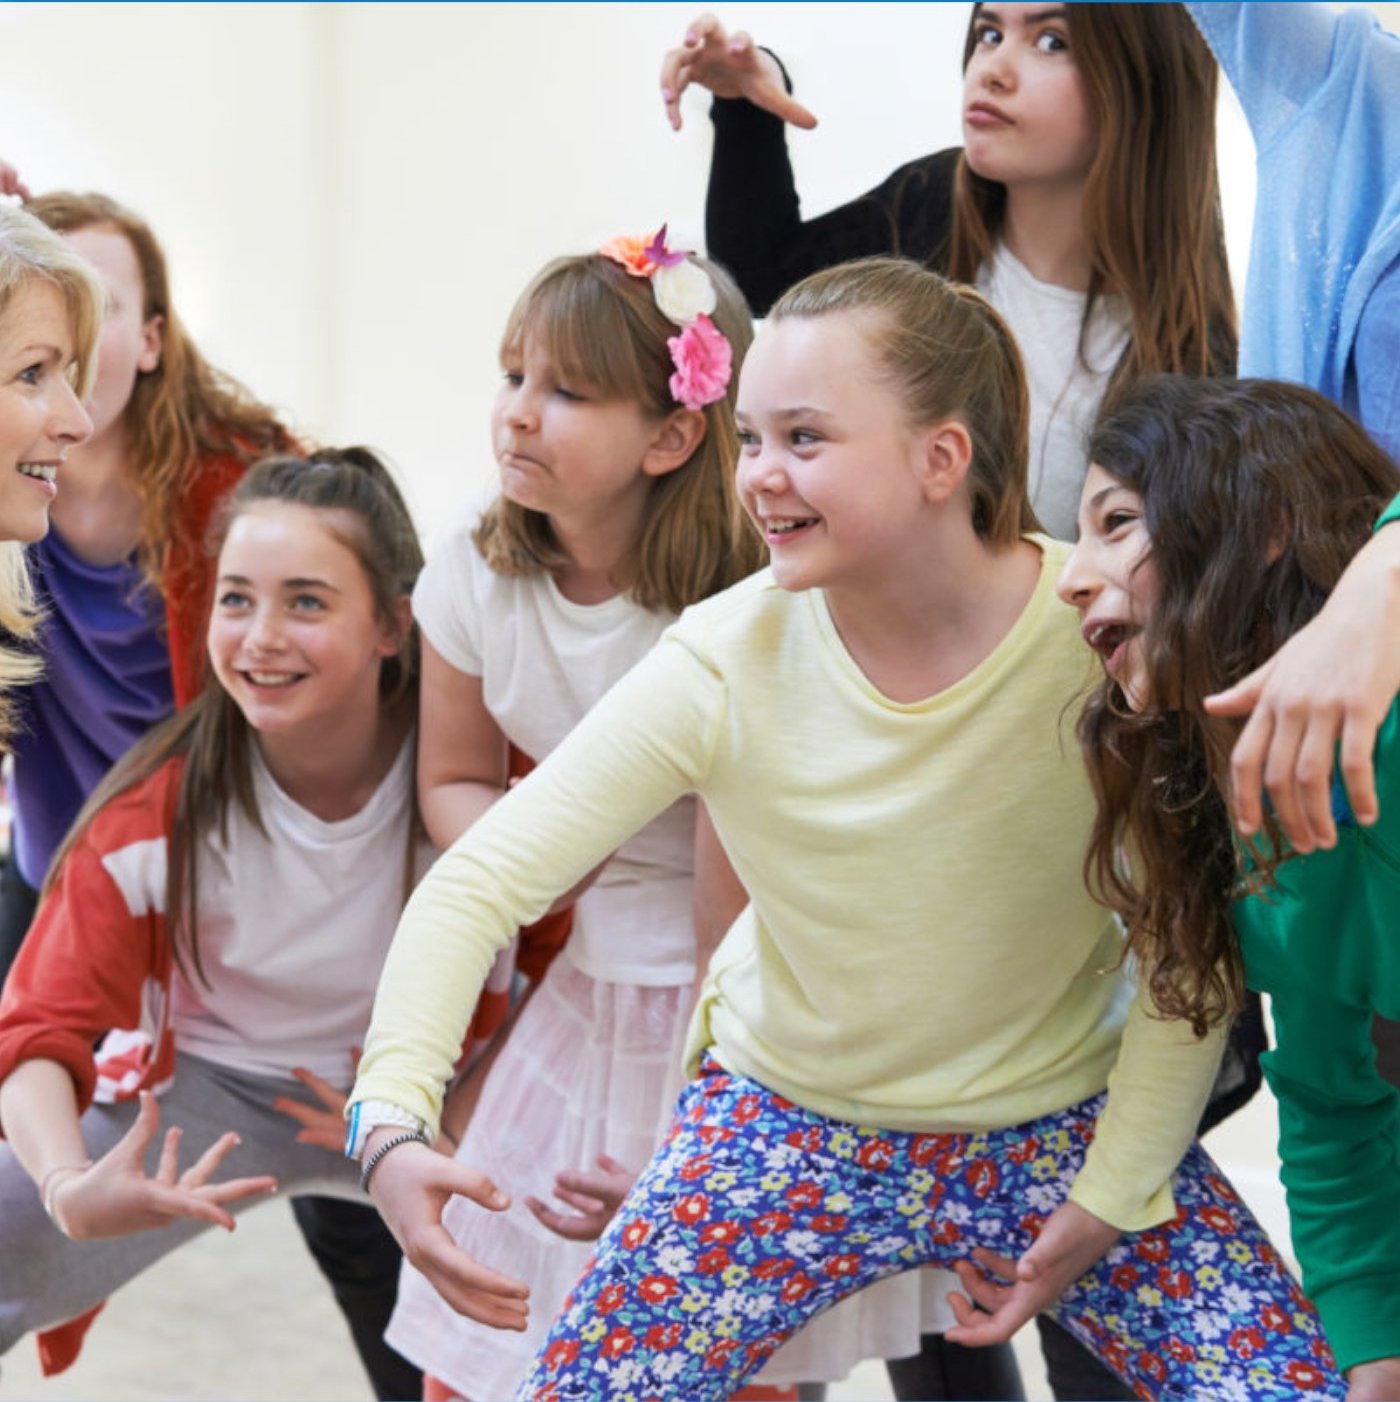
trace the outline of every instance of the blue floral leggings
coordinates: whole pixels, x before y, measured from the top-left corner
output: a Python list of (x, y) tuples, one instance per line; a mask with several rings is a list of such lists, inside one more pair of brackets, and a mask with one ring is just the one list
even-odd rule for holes
[[(881, 1276), (929, 1263), (948, 1265), (981, 1245), (1013, 1258), (1029, 1247), (1047, 1216), (1064, 1200), (1092, 1136), (1101, 1097), (1029, 1124), (989, 1133), (923, 1135), (865, 1128), (815, 1115), (707, 1059), (698, 1078), (683, 1091), (670, 1135), (618, 1212), (516, 1396), (536, 1402), (727, 1399), (782, 1342), (815, 1314)], [(1172, 1182), (1179, 1213), (1171, 1223), (1123, 1238), (1094, 1269), (1066, 1290), (1056, 1312), (1061, 1321), (1143, 1397), (1240, 1402), (1307, 1397), (1342, 1399), (1346, 1392), (1314, 1312), (1262, 1230), (1199, 1145), (1192, 1147)]]

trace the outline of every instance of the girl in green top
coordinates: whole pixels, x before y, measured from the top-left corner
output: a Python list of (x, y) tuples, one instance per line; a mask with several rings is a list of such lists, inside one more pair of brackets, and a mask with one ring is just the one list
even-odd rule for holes
[[(1208, 715), (1204, 701), (1257, 667), (1316, 614), (1376, 520), (1400, 515), (1400, 471), (1349, 417), (1310, 389), (1266, 381), (1212, 382), (1165, 377), (1137, 388), (1094, 435), (1080, 515), (1081, 539), (1060, 577), (1060, 594), (1080, 610), (1085, 638), (1102, 657), (1107, 675), (1086, 706), (1079, 731), (1100, 806), (1085, 870), (1092, 891), (1122, 915), (1158, 1007), (1204, 1028), (1229, 1014), (1247, 987), (1271, 994), (1279, 1046), (1264, 1063), (1280, 1106), (1280, 1147), (1295, 1248), (1354, 1400), (1400, 1396), (1400, 1096), (1377, 1074), (1370, 1032), (1373, 1015), (1400, 1016), (1400, 953), (1392, 928), (1400, 900), (1400, 715), (1394, 702), (1379, 730), (1374, 759), (1378, 810), (1359, 823), (1338, 780), (1333, 787), (1336, 845), (1304, 854), (1291, 847), (1271, 811), (1253, 839), (1233, 838), (1230, 754), (1239, 723)], [(1125, 846), (1133, 854), (1129, 871), (1118, 858)]]

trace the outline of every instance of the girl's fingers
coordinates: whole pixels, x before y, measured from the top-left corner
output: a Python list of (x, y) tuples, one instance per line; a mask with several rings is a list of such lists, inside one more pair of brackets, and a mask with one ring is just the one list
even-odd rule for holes
[(439, 1222), (417, 1239), (408, 1254), (415, 1267), (425, 1274), (452, 1307), (468, 1317), (493, 1327), (523, 1330), (529, 1314), (528, 1291), (525, 1285), (480, 1264), (457, 1246)]
[(174, 1126), (167, 1130), (162, 1143), (155, 1179), (160, 1184), (168, 1186), (175, 1184), (178, 1173), (178, 1160), (182, 1131), (179, 1126)]
[(198, 1190), (203, 1200), (217, 1204), (229, 1202), (256, 1195), (275, 1193), (278, 1188), (278, 1180), (270, 1175), (259, 1175), (227, 1180), (205, 1186)]
[(1380, 815), (1375, 779), (1374, 752), (1378, 725), (1371, 716), (1348, 712), (1344, 720), (1341, 741), (1340, 767), (1352, 810), (1358, 822), (1364, 825), (1373, 824)]
[(201, 1187), (224, 1159), (241, 1141), (235, 1132), (227, 1132), (206, 1149), (195, 1162), (180, 1178), (180, 1186), (187, 1189)]
[[(969, 1261), (963, 1260), (955, 1263), (954, 1268), (968, 1300), (974, 1305), (987, 1312), (995, 1310), (1004, 1293), (1006, 1286), (990, 1278)], [(968, 1322), (960, 1318), (960, 1323)]]
[(608, 1201), (562, 1185), (556, 1181), (555, 1196), (581, 1214), (590, 1215), (602, 1214), (608, 1210)]
[[(343, 1112), (348, 1096), (343, 1092), (307, 1068), (295, 1067), (292, 1072), (293, 1076), (309, 1089), (326, 1109), (339, 1113)], [(358, 1057), (352, 1054), (352, 1065), (357, 1068), (358, 1064)]]
[(1232, 802), (1236, 829), (1244, 836), (1250, 836), (1258, 832), (1262, 822), (1262, 792), (1264, 764), (1269, 751), (1274, 725), (1272, 715), (1266, 711), (1259, 711), (1251, 716), (1235, 745), (1231, 758)]
[(600, 1233), (600, 1227), (596, 1220), (560, 1213), (537, 1199), (528, 1197), (523, 1200), (526, 1207), (542, 1225), (564, 1239), (574, 1241), (595, 1240)]

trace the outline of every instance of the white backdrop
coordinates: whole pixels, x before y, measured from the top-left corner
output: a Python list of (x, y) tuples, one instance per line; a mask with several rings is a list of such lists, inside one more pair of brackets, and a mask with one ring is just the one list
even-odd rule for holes
[[(512, 299), (546, 258), (591, 247), (612, 232), (654, 230), (664, 219), (684, 242), (701, 247), (710, 137), (707, 94), (690, 94), (680, 135), (667, 127), (656, 90), (660, 58), (700, 7), (692, 4), (8, 4), (0, 5), (0, 151), (36, 190), (64, 187), (107, 191), (146, 215), (168, 248), (177, 305), (208, 354), (325, 442), (369, 441), (396, 461), (429, 536), (491, 474), (486, 421), (496, 383), (496, 341)], [(822, 126), (791, 138), (805, 209), (815, 213), (863, 191), (907, 158), (959, 141), (959, 61), (967, 4), (759, 4), (719, 12), (781, 53)], [(1249, 139), (1228, 98), (1222, 114), (1221, 161), (1238, 287), (1254, 190)]]

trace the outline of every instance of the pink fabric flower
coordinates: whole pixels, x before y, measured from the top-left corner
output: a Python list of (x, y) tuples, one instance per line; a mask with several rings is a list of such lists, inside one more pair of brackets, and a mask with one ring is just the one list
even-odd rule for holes
[(727, 340), (706, 315), (701, 314), (677, 336), (668, 339), (667, 344), (676, 369), (668, 381), (672, 396), (687, 409), (698, 410), (723, 398), (732, 375), (732, 350)]

